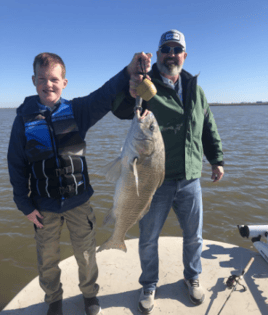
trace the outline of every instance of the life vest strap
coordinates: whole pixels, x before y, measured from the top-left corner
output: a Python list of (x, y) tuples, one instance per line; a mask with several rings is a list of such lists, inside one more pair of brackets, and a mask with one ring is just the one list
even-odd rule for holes
[[(34, 195), (38, 195), (42, 197), (54, 198), (59, 199), (63, 197), (65, 198), (69, 198), (76, 195), (82, 194), (89, 186), (89, 180), (86, 163), (85, 157), (81, 156), (60, 156), (57, 164), (56, 159), (45, 160), (36, 162), (33, 163), (32, 167), (31, 186), (31, 193)], [(60, 168), (56, 166), (59, 164)]]
[(59, 191), (60, 195), (64, 196), (66, 194), (74, 194), (75, 196), (76, 188), (75, 190), (75, 185), (68, 185), (64, 187), (59, 187)]
[(59, 177), (63, 175), (70, 174), (72, 174), (72, 166), (68, 166), (68, 167), (61, 168), (59, 169), (55, 169), (55, 173), (57, 177)]
[(76, 174), (81, 173), (85, 170), (86, 160), (84, 156), (72, 156), (68, 155), (66, 156), (59, 156), (57, 162), (55, 158), (52, 158), (35, 162), (32, 164), (31, 169), (32, 174), (35, 179), (45, 179), (55, 177), (59, 177), (63, 175), (72, 174)]

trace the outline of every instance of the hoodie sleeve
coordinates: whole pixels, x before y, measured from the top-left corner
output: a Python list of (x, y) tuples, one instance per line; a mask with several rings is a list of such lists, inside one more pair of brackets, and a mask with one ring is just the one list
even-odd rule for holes
[(135, 99), (131, 97), (130, 93), (129, 92), (129, 87), (127, 87), (117, 95), (113, 103), (112, 110), (113, 113), (117, 118), (122, 119), (133, 119), (134, 115)]
[(14, 200), (16, 204), (18, 209), (20, 210), (26, 215), (30, 214), (35, 208), (33, 204), (31, 199), (28, 197), (29, 193), (29, 178), (28, 161), (24, 149), (26, 142), (24, 127), (23, 121), (21, 116), (16, 116), (11, 132), (7, 158), (8, 162), (8, 168), (10, 177), (10, 181), (13, 187), (13, 192)]
[(124, 69), (117, 74), (109, 80), (101, 87), (87, 96), (73, 99), (72, 101), (74, 114), (76, 120), (84, 137), (89, 128), (106, 115), (112, 108), (112, 104), (116, 97), (122, 90), (128, 86), (130, 78), (125, 67)]

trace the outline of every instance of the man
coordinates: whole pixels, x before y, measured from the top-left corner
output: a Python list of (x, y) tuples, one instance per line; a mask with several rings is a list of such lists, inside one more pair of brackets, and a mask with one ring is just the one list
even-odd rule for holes
[[(147, 102), (143, 102), (143, 108), (147, 108), (154, 113), (160, 127), (164, 141), (166, 154), (165, 180), (162, 186), (156, 191), (149, 211), (139, 223), (140, 231), (139, 251), (142, 271), (139, 281), (142, 287), (138, 308), (144, 314), (148, 314), (153, 311), (155, 293), (158, 280), (158, 238), (171, 207), (173, 208), (183, 231), (183, 247), (184, 281), (188, 290), (190, 299), (196, 306), (204, 301), (204, 291), (199, 282), (199, 276), (201, 270), (202, 235), (203, 213), (200, 181), (202, 166), (203, 153), (212, 166), (212, 182), (218, 182), (223, 176), (223, 156), (221, 142), (213, 116), (202, 89), (197, 85), (197, 78), (182, 69), (185, 60), (187, 56), (185, 38), (183, 34), (175, 29), (162, 34), (157, 53), (157, 63), (153, 65), (152, 69), (148, 74), (157, 89), (157, 94)], [(114, 107), (114, 113), (120, 118), (128, 118), (126, 112), (134, 103), (134, 98), (137, 94), (136, 89), (141, 80), (141, 76), (133, 75), (130, 81), (130, 95), (124, 95), (120, 94)]]

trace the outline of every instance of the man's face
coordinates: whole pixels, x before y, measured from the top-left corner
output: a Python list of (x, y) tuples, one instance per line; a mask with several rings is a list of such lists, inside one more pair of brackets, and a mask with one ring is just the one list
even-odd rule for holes
[(37, 92), (40, 98), (41, 103), (46, 106), (53, 107), (57, 102), (61, 96), (63, 89), (67, 86), (68, 80), (62, 77), (62, 70), (61, 65), (57, 64), (53, 66), (41, 67), (37, 64), (35, 71), (36, 75), (32, 76), (33, 83), (36, 87)]
[[(173, 49), (171, 49), (169, 53), (162, 53), (159, 48), (157, 52), (157, 65), (159, 70), (162, 75), (175, 76), (179, 75), (182, 69), (185, 60), (188, 54), (184, 51), (180, 52), (182, 53), (175, 54)], [(165, 44), (165, 46), (174, 47), (181, 47), (178, 43), (174, 42), (170, 42), (170, 43)]]

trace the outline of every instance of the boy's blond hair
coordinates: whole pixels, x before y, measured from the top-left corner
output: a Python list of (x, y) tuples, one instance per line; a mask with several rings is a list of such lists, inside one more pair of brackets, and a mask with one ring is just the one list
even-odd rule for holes
[(62, 78), (65, 78), (66, 72), (66, 68), (64, 63), (62, 59), (57, 55), (53, 53), (49, 53), (45, 52), (46, 53), (41, 53), (39, 54), (35, 57), (33, 65), (34, 75), (36, 75), (36, 66), (39, 65), (40, 67), (55, 66), (58, 64), (61, 66), (62, 70)]

